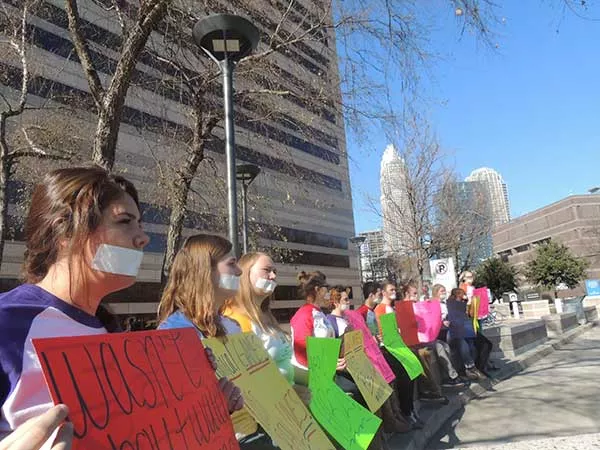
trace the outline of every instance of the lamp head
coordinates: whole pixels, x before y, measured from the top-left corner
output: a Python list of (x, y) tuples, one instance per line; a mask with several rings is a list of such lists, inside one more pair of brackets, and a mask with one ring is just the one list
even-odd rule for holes
[(198, 21), (194, 26), (192, 32), (194, 41), (198, 46), (202, 48), (218, 61), (230, 60), (231, 61), (238, 61), (253, 52), (257, 47), (259, 40), (259, 31), (256, 26), (246, 19), (240, 16), (228, 14), (216, 14), (204, 18)]

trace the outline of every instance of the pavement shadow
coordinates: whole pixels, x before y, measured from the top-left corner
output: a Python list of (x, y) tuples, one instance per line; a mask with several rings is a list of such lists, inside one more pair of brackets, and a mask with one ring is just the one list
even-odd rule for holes
[(431, 438), (426, 447), (428, 450), (451, 449), (459, 445), (462, 442), (456, 432), (456, 428), (460, 422), (465, 412), (465, 408), (463, 405), (451, 418), (447, 420), (437, 433)]

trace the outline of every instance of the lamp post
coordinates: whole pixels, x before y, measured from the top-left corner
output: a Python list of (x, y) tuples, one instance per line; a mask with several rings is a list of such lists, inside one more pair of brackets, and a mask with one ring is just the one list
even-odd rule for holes
[(248, 251), (247, 207), (247, 192), (249, 186), (259, 174), (261, 170), (260, 167), (252, 164), (245, 164), (236, 166), (236, 174), (237, 180), (241, 182), (242, 186), (242, 236), (243, 252), (245, 255)]
[(349, 241), (357, 246), (358, 252), (358, 263), (360, 282), (361, 288), (363, 285), (362, 261), (361, 254), (361, 247), (364, 242), (365, 242), (366, 238), (367, 237), (358, 235), (353, 237), (349, 239)]
[(225, 147), (227, 171), (228, 201), (228, 232), (235, 254), (239, 256), (236, 179), (233, 95), (233, 72), (235, 65), (239, 60), (253, 52), (257, 47), (259, 40), (259, 31), (252, 23), (243, 17), (227, 14), (218, 14), (206, 17), (200, 20), (194, 25), (192, 33), (194, 42), (218, 65), (223, 76), (223, 90), (225, 129)]

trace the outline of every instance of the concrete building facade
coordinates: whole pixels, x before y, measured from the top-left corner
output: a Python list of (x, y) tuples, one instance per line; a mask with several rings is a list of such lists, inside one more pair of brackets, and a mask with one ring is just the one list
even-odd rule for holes
[[(592, 279), (600, 279), (600, 193), (591, 195), (574, 195), (522, 216), (496, 228), (493, 234), (494, 253), (506, 261), (513, 263), (519, 268), (523, 268), (533, 257), (536, 247), (551, 240), (560, 242), (569, 247), (575, 255), (585, 258), (589, 263), (587, 278)], [(564, 296), (575, 295), (583, 295), (586, 291), (583, 283), (578, 288), (564, 292)]]
[[(236, 105), (236, 140), (239, 163), (251, 163), (261, 166), (261, 173), (250, 188), (251, 193), (263, 201), (250, 213), (256, 225), (255, 242), (259, 247), (276, 249), (280, 266), (273, 307), (280, 321), (287, 321), (301, 303), (296, 292), (298, 271), (322, 270), (331, 284), (351, 285), (359, 291), (356, 251), (347, 240), (355, 234), (343, 117), (333, 106), (335, 101), (316, 106), (303, 100), (314, 90), (316, 81), (328, 85), (323, 91), (341, 98), (335, 36), (332, 31), (324, 31), (325, 37), (319, 42), (300, 42), (273, 56), (282, 74), (281, 86), (304, 95), (279, 96), (276, 101), (281, 114), (257, 122), (252, 119), (255, 105), (250, 102)], [(149, 148), (162, 155), (175, 151), (165, 136), (171, 130), (189, 130), (190, 105), (185, 97), (169, 90), (149, 90), (148, 86), (170, 76), (168, 67), (144, 57), (136, 68), (124, 111), (117, 153), (116, 169), (123, 172), (140, 190), (144, 225), (151, 238), (136, 285), (110, 297), (113, 310), (124, 317), (137, 316), (148, 318), (155, 316), (160, 292), (160, 272), (169, 218), (169, 204), (158, 199), (156, 158)], [(68, 23), (62, 0), (47, 0), (44, 6), (30, 22), (34, 45), (30, 53), (37, 67), (30, 84), (30, 99), (34, 104), (57, 103), (67, 96), (78, 104), (79, 115), (93, 131), (96, 118), (86, 79), (74, 53), (67, 27)], [(184, 236), (201, 231), (226, 235), (224, 196), (219, 187), (206, 185), (207, 174), (213, 171), (221, 179), (225, 178), (223, 130), (217, 126), (206, 156), (212, 163), (205, 173), (200, 173), (193, 183), (194, 192), (209, 192), (201, 202), (192, 202), (185, 223)], [(113, 11), (108, 11), (96, 1), (78, 1), (84, 31), (92, 42), (91, 53), (104, 83), (113, 69), (122, 39), (120, 26)], [(4, 253), (0, 286), (4, 291), (17, 284), (23, 253), (22, 211), (12, 204), (9, 213), (14, 227)], [(0, 88), (7, 98), (16, 98), (19, 82), (18, 60), (0, 60), (0, 70), (6, 75)], [(262, 34), (273, 25), (252, 2), (241, 2), (238, 10), (256, 22)], [(298, 26), (306, 27), (310, 18), (309, 2), (295, 2), (285, 14), (298, 20)], [(10, 11), (20, 4), (17, 0), (2, 0)], [(18, 191), (21, 181), (15, 180), (11, 192)], [(157, 31), (154, 35), (158, 43), (163, 37)], [(223, 11), (229, 11), (230, 5), (223, 3)], [(146, 127), (149, 122), (155, 126), (151, 131)], [(175, 146), (184, 144), (174, 139)]]
[(382, 280), (388, 275), (384, 265), (382, 263), (386, 255), (384, 236), (382, 230), (376, 230), (359, 233), (359, 236), (365, 237), (365, 240), (361, 246), (361, 266), (363, 282), (370, 281), (377, 281)]

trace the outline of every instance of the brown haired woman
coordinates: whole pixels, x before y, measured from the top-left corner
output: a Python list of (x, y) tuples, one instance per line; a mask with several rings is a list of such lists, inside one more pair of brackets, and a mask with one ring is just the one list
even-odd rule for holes
[[(306, 370), (308, 369), (308, 363), (306, 347), (307, 338), (312, 336), (317, 337), (324, 337), (335, 338), (335, 331), (331, 326), (321, 308), (328, 305), (330, 298), (329, 287), (326, 280), (326, 276), (320, 271), (313, 272), (309, 274), (303, 271), (298, 276), (299, 285), (298, 290), (299, 294), (305, 299), (306, 303), (298, 309), (290, 321), (292, 333), (293, 349), (293, 364), (297, 367)], [(345, 369), (345, 361), (341, 360), (338, 363), (338, 369)]]
[[(114, 331), (114, 320), (101, 320), (106, 316), (99, 303), (106, 295), (130, 286), (134, 283), (143, 255), (142, 250), (150, 240), (142, 229), (138, 195), (134, 186), (122, 177), (112, 175), (100, 168), (76, 167), (52, 171), (35, 187), (25, 225), (26, 245), (24, 267), (25, 284), (0, 296), (0, 401), (1, 407), (0, 434), (14, 429), (29, 419), (48, 411), (55, 411), (41, 368), (30, 339), (48, 337), (94, 335)], [(221, 386), (226, 395), (232, 389), (232, 383), (225, 381)], [(53, 434), (42, 448), (50, 448), (54, 439)], [(46, 421), (51, 427), (54, 421)], [(13, 439), (15, 433), (6, 439)]]
[[(95, 335), (113, 331), (114, 322), (102, 322), (98, 313), (101, 300), (107, 295), (130, 286), (134, 283), (143, 255), (142, 250), (150, 240), (142, 229), (137, 191), (131, 183), (121, 177), (110, 175), (100, 168), (68, 168), (50, 172), (34, 190), (25, 226), (26, 246), (23, 273), (26, 283), (0, 296), (0, 403), (2, 407), (0, 433), (15, 429), (29, 419), (50, 410), (53, 405), (38, 359), (32, 345), (32, 339), (47, 337)], [(44, 447), (49, 448), (55, 435), (49, 438)]]
[[(216, 235), (199, 234), (188, 238), (176, 256), (163, 294), (160, 302), (158, 311), (159, 329), (180, 328), (192, 327), (196, 329), (200, 337), (215, 337), (238, 333), (242, 331), (237, 321), (224, 316), (219, 313), (227, 300), (238, 293), (240, 288), (240, 277), (243, 272), (232, 253), (232, 244), (227, 240)], [(249, 436), (239, 436), (241, 448), (274, 448), (266, 435), (260, 431)], [(240, 403), (235, 407), (241, 407), (243, 403), (240, 395)]]
[(239, 288), (239, 279), (242, 272), (232, 251), (232, 244), (226, 239), (216, 235), (198, 234), (188, 238), (174, 259), (166, 286), (160, 301), (158, 309), (159, 329), (190, 327), (196, 328), (201, 338), (221, 336), (241, 332), (239, 325), (234, 321), (218, 314), (226, 299), (236, 294)]

